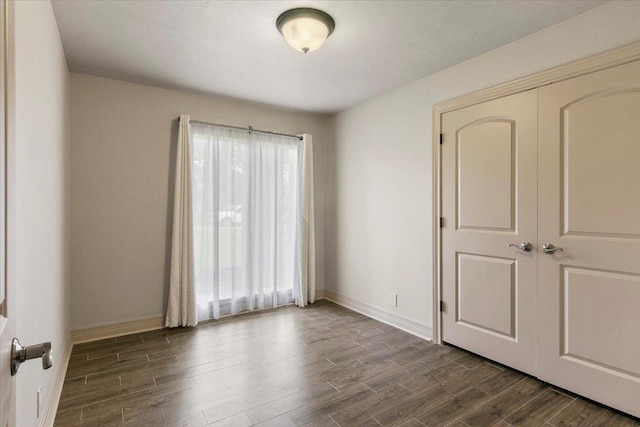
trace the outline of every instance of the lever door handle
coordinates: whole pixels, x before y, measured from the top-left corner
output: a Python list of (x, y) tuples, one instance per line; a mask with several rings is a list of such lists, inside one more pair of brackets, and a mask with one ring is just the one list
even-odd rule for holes
[(509, 247), (516, 247), (520, 249), (525, 252), (531, 252), (533, 249), (533, 247), (531, 243), (529, 242), (522, 242), (519, 244), (509, 244)]
[(26, 361), (37, 358), (42, 358), (42, 368), (46, 370), (52, 367), (53, 363), (53, 356), (51, 343), (47, 342), (36, 345), (24, 347), (22, 346), (17, 338), (12, 339), (11, 360), (11, 374), (12, 376), (16, 374), (21, 364)]
[(549, 243), (545, 243), (542, 248), (545, 254), (553, 254), (557, 251), (564, 251), (564, 249), (559, 247), (555, 247), (555, 246)]

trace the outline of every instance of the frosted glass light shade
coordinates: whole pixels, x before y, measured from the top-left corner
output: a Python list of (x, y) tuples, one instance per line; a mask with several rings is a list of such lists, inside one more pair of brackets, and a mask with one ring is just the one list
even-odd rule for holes
[(306, 53), (313, 51), (320, 47), (335, 28), (335, 22), (329, 15), (319, 10), (308, 8), (299, 8), (286, 11), (279, 16), (276, 22), (276, 26), (290, 46), (299, 51)]

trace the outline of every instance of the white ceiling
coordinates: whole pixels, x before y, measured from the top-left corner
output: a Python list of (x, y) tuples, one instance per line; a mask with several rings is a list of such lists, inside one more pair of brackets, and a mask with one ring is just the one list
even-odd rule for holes
[[(98, 1), (54, 0), (53, 6), (70, 70), (83, 73), (156, 86), (227, 96), (299, 110), (324, 113), (336, 112), (388, 91), (437, 72), (601, 5), (607, 1), (273, 1)], [(288, 8), (303, 7), (317, 7), (332, 15), (336, 23), (336, 30), (320, 49), (307, 55), (297, 52), (288, 46), (275, 27), (276, 17)]]

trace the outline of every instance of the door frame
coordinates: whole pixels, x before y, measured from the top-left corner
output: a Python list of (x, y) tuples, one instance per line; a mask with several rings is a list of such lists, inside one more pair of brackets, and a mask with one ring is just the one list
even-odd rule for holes
[(636, 42), (602, 53), (514, 80), (442, 102), (434, 105), (432, 109), (432, 155), (433, 161), (432, 168), (433, 220), (432, 224), (433, 234), (433, 311), (433, 343), (442, 344), (442, 317), (440, 309), (440, 304), (442, 292), (442, 235), (440, 225), (440, 218), (442, 214), (441, 198), (442, 194), (441, 172), (442, 168), (440, 142), (442, 115), (448, 112), (558, 82), (635, 61), (640, 59), (640, 42)]
[[(16, 146), (15, 107), (15, 19), (14, 0), (0, 0), (4, 6), (4, 14), (0, 17), (4, 24), (3, 45), (0, 49), (4, 64), (4, 97), (0, 97), (0, 102), (4, 103), (4, 140), (1, 148), (3, 152), (2, 159), (4, 163), (4, 194), (0, 194), (4, 202), (4, 223), (0, 224), (4, 229), (4, 239), (0, 239), (0, 244), (4, 246), (4, 274), (0, 283), (4, 288), (4, 301), (0, 309), (1, 314), (9, 318), (6, 328), (5, 335), (15, 333), (16, 319), (16, 309), (15, 296), (16, 292), (15, 275), (15, 251), (11, 248), (15, 248), (15, 202), (16, 198), (15, 181), (15, 152)], [(16, 406), (15, 379), (10, 379), (9, 406), (7, 416), (7, 426), (16, 425)]]

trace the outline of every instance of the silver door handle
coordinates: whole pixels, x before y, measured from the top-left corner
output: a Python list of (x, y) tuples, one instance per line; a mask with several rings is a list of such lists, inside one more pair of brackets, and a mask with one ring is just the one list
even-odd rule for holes
[(549, 243), (545, 243), (542, 248), (545, 254), (553, 254), (557, 251), (564, 251), (564, 249), (559, 247), (555, 247), (555, 246)]
[(19, 366), (25, 361), (42, 357), (42, 368), (46, 370), (52, 367), (53, 363), (53, 355), (50, 341), (32, 346), (22, 347), (18, 339), (14, 337), (12, 341), (11, 358), (11, 375), (13, 376), (17, 373)]
[(533, 249), (533, 247), (531, 243), (527, 242), (522, 242), (519, 244), (509, 244), (509, 247), (516, 247), (520, 249), (525, 252), (531, 252)]

